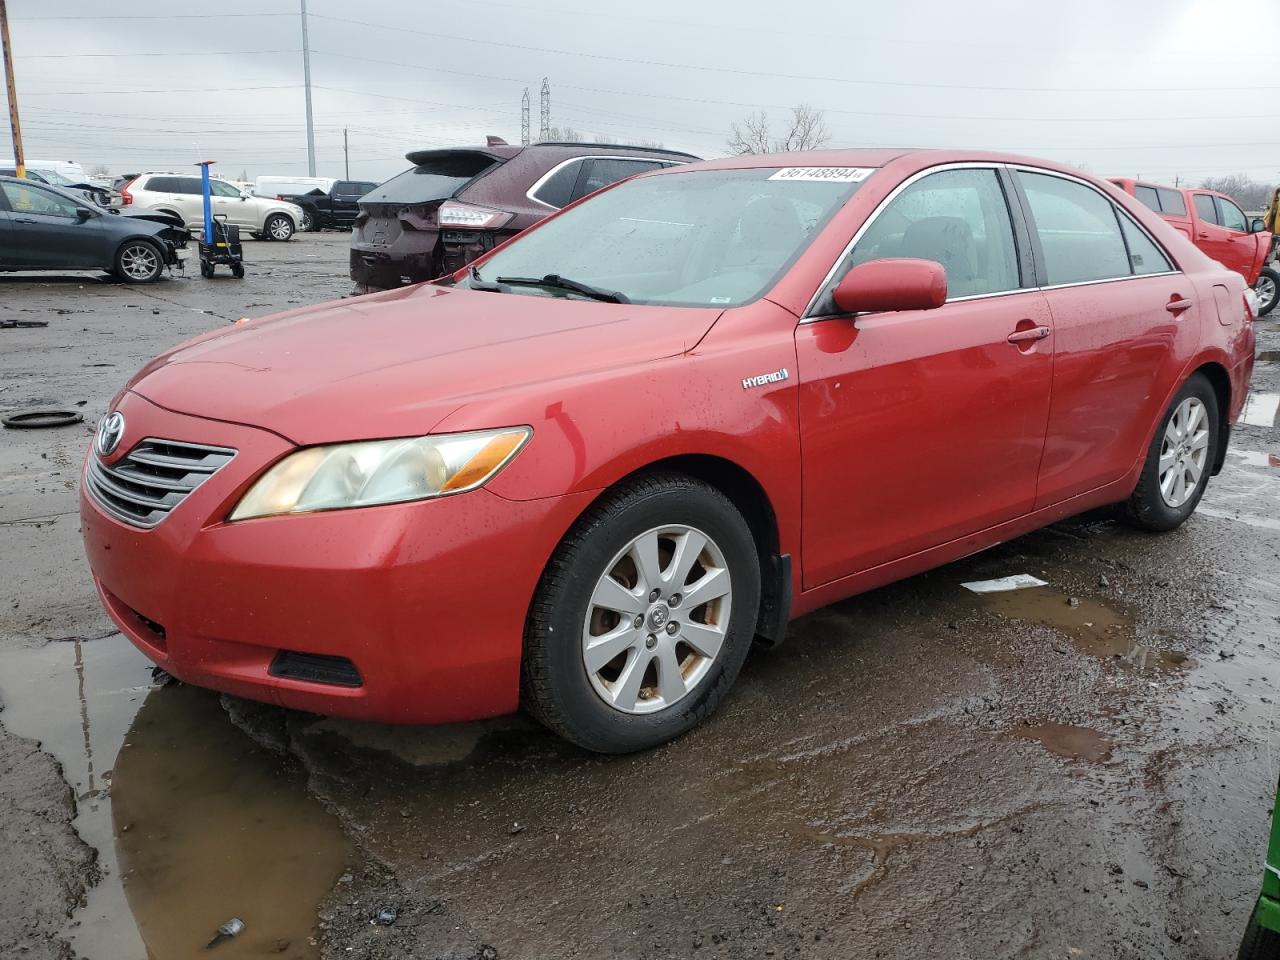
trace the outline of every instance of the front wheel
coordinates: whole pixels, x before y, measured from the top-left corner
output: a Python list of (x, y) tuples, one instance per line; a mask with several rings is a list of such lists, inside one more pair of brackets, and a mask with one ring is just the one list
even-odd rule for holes
[(1256, 907), (1251, 916), (1237, 954), (1237, 960), (1278, 960), (1280, 956), (1280, 935), (1261, 926), (1258, 921)]
[(1265, 267), (1261, 271), (1257, 280), (1254, 285), (1254, 290), (1259, 302), (1258, 314), (1265, 317), (1280, 301), (1280, 273), (1270, 267)]
[(293, 235), (295, 229), (292, 221), (288, 216), (281, 214), (276, 214), (269, 217), (264, 225), (264, 234), (272, 241), (289, 241)]
[(127, 241), (118, 251), (115, 262), (115, 274), (128, 283), (140, 284), (155, 282), (164, 270), (164, 261), (160, 249), (153, 243), (143, 240)]
[(1138, 484), (1127, 505), (1127, 519), (1137, 527), (1154, 531), (1169, 531), (1182, 524), (1194, 511), (1206, 488), (1219, 440), (1219, 414), (1217, 396), (1204, 375), (1196, 374), (1188, 379), (1171, 403), (1155, 433)]
[(759, 560), (750, 529), (734, 505), (720, 491), (680, 474), (657, 474), (634, 481), (606, 495), (571, 529), (543, 573), (528, 617), (522, 666), (522, 702), (547, 727), (584, 748), (608, 754), (647, 749), (679, 736), (708, 716), (725, 696), (746, 657), (754, 633), (760, 594)]
[(313, 232), (319, 229), (316, 224), (314, 215), (309, 211), (304, 209), (299, 227), (302, 232)]

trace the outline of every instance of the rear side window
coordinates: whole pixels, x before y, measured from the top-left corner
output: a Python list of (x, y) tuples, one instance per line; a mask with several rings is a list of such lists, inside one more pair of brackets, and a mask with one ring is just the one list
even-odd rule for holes
[(587, 161), (585, 176), (574, 191), (573, 199), (577, 199), (618, 181), (643, 172), (659, 169), (662, 164), (652, 161), (606, 158), (595, 158)]
[(1170, 272), (1173, 268), (1163, 253), (1126, 213), (1118, 212), (1119, 219), (1133, 273), (1137, 275), (1141, 275)]
[(574, 189), (586, 161), (581, 158), (565, 164), (557, 169), (537, 186), (530, 194), (533, 198), (547, 205), (558, 208), (565, 206), (575, 197)]
[(1236, 204), (1220, 196), (1217, 200), (1219, 208), (1221, 225), (1229, 229), (1247, 232), (1248, 228), (1248, 223), (1244, 214)]
[(1129, 276), (1131, 272), (1128, 254), (1113, 203), (1092, 188), (1057, 176), (1025, 172), (1018, 173), (1029, 203), (1043, 251), (1048, 285), (1085, 282)]
[(179, 178), (175, 177), (158, 176), (148, 178), (142, 189), (157, 192), (177, 192), (177, 183)]
[(497, 165), (500, 161), (477, 151), (443, 151), (425, 157), (414, 167), (393, 178), (363, 197), (363, 200), (375, 203), (423, 203), (450, 198), (475, 177)]
[(1214, 199), (1211, 195), (1201, 194), (1194, 194), (1193, 199), (1198, 217), (1202, 220), (1215, 224), (1219, 223), (1218, 214), (1214, 203)]
[(346, 181), (340, 181), (335, 184), (332, 192), (337, 195), (350, 196), (362, 196), (376, 187), (376, 184), (364, 182)]
[(1183, 195), (1180, 191), (1167, 188), (1156, 188), (1160, 199), (1160, 210), (1165, 213), (1186, 217), (1187, 211)]
[(1154, 211), (1160, 212), (1161, 210), (1159, 195), (1157, 190), (1153, 187), (1142, 185), (1135, 185), (1135, 197), (1146, 206)]
[(1007, 202), (994, 169), (959, 169), (933, 173), (911, 184), (884, 208), (858, 241), (849, 258), (847, 268), (872, 260), (888, 258), (918, 258), (939, 262), (946, 270), (949, 298), (996, 293), (1020, 288), (1012, 225)]

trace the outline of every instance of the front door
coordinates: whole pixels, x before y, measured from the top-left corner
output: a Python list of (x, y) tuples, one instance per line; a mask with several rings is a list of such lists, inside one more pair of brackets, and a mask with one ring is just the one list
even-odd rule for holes
[(247, 228), (257, 228), (256, 217), (256, 204), (246, 199), (240, 190), (227, 182), (210, 179), (211, 205), (215, 219), (224, 220), (229, 224)]
[(31, 183), (4, 182), (0, 186), (9, 207), (8, 222), (13, 241), (10, 245), (17, 266), (28, 268), (63, 267), (70, 269), (102, 267), (105, 263), (103, 248), (105, 243), (103, 231), (95, 216), (82, 221), (77, 213), (82, 205), (60, 193)]
[(1034, 286), (1030, 264), (1014, 242), (1014, 223), (1000, 174), (992, 167), (965, 167), (934, 172), (914, 181), (875, 215), (831, 283), (856, 264), (879, 258), (913, 257), (941, 262), (948, 275), (949, 301), (937, 310), (838, 316), (821, 300), (796, 332), (803, 470), (804, 586), (811, 588), (950, 541), (1031, 511), (1049, 408), (1054, 338), (1045, 298)]
[(1239, 207), (1229, 200), (1209, 194), (1198, 193), (1193, 195), (1198, 220), (1195, 241), (1197, 246), (1209, 256), (1248, 279), (1253, 269), (1258, 242), (1248, 231), (1248, 221)]

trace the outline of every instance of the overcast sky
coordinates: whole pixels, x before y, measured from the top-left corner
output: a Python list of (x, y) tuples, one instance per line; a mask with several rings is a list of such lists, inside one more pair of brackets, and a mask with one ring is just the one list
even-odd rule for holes
[[(1019, 0), (809, 0), (800, 4), (768, 0), (612, 2), (608, 0), (478, 0), (474, 2), (309, 0), (309, 22), (319, 175), (343, 176), (342, 128), (349, 128), (352, 177), (380, 180), (400, 170), (408, 149), (479, 142), (489, 133), (519, 143), (521, 94), (529, 87), (536, 138), (541, 77), (550, 78), (552, 124), (621, 139), (654, 140), (704, 156), (723, 155), (730, 123), (761, 107), (781, 121), (788, 105), (805, 101), (825, 111), (833, 145), (968, 146), (1008, 150), (1081, 164), (1097, 174), (1192, 180), (1240, 171), (1262, 181), (1280, 181), (1280, 0), (1078, 0), (1058, 4)], [(307, 173), (298, 0), (228, 0), (217, 9), (193, 3), (123, 5), (81, 0), (8, 0), (27, 159), (70, 159), (119, 171), (176, 169), (209, 157), (223, 176)], [(6, 128), (0, 134), (0, 156), (12, 153)]]

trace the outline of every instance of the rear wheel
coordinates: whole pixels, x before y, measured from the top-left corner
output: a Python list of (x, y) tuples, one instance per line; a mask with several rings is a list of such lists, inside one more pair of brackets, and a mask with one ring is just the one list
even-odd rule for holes
[(1219, 414), (1216, 394), (1204, 375), (1196, 374), (1187, 380), (1168, 408), (1153, 438), (1138, 484), (1127, 505), (1127, 516), (1130, 522), (1141, 528), (1154, 531), (1172, 530), (1183, 523), (1194, 511), (1206, 488), (1219, 440)]
[(115, 272), (124, 282), (137, 284), (155, 282), (164, 270), (163, 256), (159, 247), (149, 241), (141, 240), (131, 240), (122, 245), (117, 253), (115, 261)]
[(1280, 935), (1263, 927), (1258, 923), (1256, 909), (1251, 915), (1237, 955), (1237, 960), (1280, 960)]
[(269, 217), (264, 224), (264, 235), (271, 240), (278, 241), (289, 241), (293, 235), (295, 230), (292, 220), (284, 214), (274, 214)]
[(1254, 286), (1254, 290), (1259, 302), (1259, 316), (1266, 316), (1280, 301), (1280, 273), (1269, 267), (1262, 269)]
[(522, 672), (522, 701), (551, 730), (587, 749), (611, 754), (650, 748), (686, 732), (714, 710), (732, 685), (751, 645), (759, 602), (760, 572), (754, 541), (743, 516), (721, 492), (681, 474), (660, 474), (637, 480), (605, 496), (568, 534), (544, 572), (528, 617)]
[(298, 229), (303, 232), (313, 232), (318, 230), (314, 216), (311, 211), (304, 209), (301, 217), (301, 221)]

